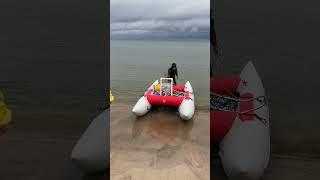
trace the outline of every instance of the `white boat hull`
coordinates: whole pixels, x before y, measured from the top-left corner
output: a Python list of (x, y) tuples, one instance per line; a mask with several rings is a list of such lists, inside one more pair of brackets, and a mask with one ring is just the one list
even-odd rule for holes
[(152, 89), (153, 91), (153, 86), (159, 83), (159, 81), (157, 80), (152, 83), (152, 84), (144, 94), (144, 96), (142, 96), (134, 106), (132, 109), (133, 114), (135, 114), (137, 116), (142, 116), (146, 114), (150, 111), (151, 107), (151, 105), (145, 95), (146, 95), (147, 92)]
[[(245, 179), (260, 179), (269, 162), (270, 150), (269, 120), (269, 114), (268, 105), (266, 105), (255, 111), (256, 114), (266, 120), (264, 124), (260, 119), (256, 118), (251, 121), (240, 121), (239, 116), (235, 119), (234, 123), (228, 133), (224, 138), (220, 145), (220, 155), (224, 169), (229, 178), (238, 180)], [(254, 97), (265, 96), (265, 92), (261, 80), (252, 63), (250, 61), (242, 71), (240, 75), (241, 80), (244, 80), (249, 85), (245, 86), (241, 83), (238, 88), (239, 94), (248, 93), (254, 94)], [(261, 105), (259, 102), (254, 102), (254, 107), (257, 107)]]
[(185, 85), (185, 90), (184, 88), (185, 93), (187, 90), (189, 93), (189, 98), (186, 98), (184, 99), (179, 107), (179, 113), (180, 117), (184, 120), (191, 120), (194, 115), (195, 108), (194, 101), (194, 96), (192, 87), (189, 81), (187, 81)]

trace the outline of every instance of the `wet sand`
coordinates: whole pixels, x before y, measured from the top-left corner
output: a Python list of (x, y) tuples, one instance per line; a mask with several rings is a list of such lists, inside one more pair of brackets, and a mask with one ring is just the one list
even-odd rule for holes
[[(154, 179), (158, 180), (165, 179), (209, 179), (209, 124), (206, 112), (197, 112), (194, 121), (187, 122), (183, 122), (174, 114), (159, 112), (152, 112), (148, 115), (137, 120), (130, 112), (131, 105), (119, 104), (113, 104), (111, 112), (111, 180), (126, 179)], [(109, 179), (105, 174), (85, 175), (70, 162), (70, 153), (74, 145), (82, 133), (82, 130), (70, 131), (33, 131), (19, 128), (15, 128), (14, 124), (9, 127), (8, 131), (0, 136), (0, 167), (1, 171), (0, 176), (0, 180), (26, 180), (43, 179), (54, 180), (58, 179), (101, 180)], [(280, 180), (285, 179), (298, 180), (302, 179), (311, 180), (318, 180), (320, 176), (320, 158), (318, 157), (279, 155), (273, 154), (271, 164), (263, 179), (266, 180)], [(218, 161), (213, 161), (211, 165), (214, 167), (212, 177), (217, 180), (225, 180), (222, 168)]]
[(85, 175), (70, 162), (70, 154), (73, 147), (77, 141), (81, 133), (80, 132), (44, 131), (39, 130), (35, 131), (19, 129), (9, 126), (8, 131), (0, 136), (0, 167), (1, 171), (0, 176), (0, 180), (36, 180), (40, 179), (53, 180), (67, 180), (71, 179), (86, 180), (104, 180), (109, 179), (103, 174)]
[(116, 103), (111, 105), (111, 145), (110, 153), (111, 163), (110, 172), (112, 180), (122, 180), (126, 179), (135, 180), (152, 179), (160, 180), (164, 179), (167, 180), (176, 179), (191, 180), (195, 179), (210, 180), (210, 161), (209, 112), (197, 111), (192, 121), (185, 121), (181, 120), (176, 112), (158, 111), (149, 112), (145, 117), (137, 118), (130, 112), (134, 104), (128, 104)]
[[(300, 157), (283, 156), (273, 155), (272, 157), (270, 166), (265, 173), (264, 177), (261, 179), (266, 180), (282, 180), (286, 179), (295, 180), (299, 180), (303, 179), (310, 180), (318, 180), (320, 177), (320, 159), (312, 159)], [(223, 173), (223, 170), (218, 161), (216, 160), (216, 164), (214, 167), (213, 179), (218, 180), (227, 180), (227, 179)]]

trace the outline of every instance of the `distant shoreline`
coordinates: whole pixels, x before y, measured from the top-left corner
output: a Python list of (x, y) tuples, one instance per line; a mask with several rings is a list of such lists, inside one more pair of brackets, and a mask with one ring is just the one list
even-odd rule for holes
[(160, 42), (208, 42), (208, 43), (210, 42), (209, 39), (110, 39), (110, 42), (115, 41), (138, 41), (153, 42), (153, 41)]

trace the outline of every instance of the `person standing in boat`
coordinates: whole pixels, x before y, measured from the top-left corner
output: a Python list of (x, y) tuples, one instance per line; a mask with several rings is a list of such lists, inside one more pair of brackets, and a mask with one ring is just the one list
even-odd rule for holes
[(173, 80), (173, 84), (176, 85), (176, 81), (175, 77), (177, 77), (178, 80), (178, 76), (176, 63), (172, 63), (171, 67), (168, 69), (168, 78), (172, 78)]

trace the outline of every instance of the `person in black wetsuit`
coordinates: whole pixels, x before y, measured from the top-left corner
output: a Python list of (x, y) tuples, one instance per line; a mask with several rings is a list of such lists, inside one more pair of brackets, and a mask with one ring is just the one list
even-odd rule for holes
[(171, 67), (168, 69), (168, 78), (173, 78), (173, 84), (176, 85), (176, 81), (175, 77), (176, 75), (178, 80), (178, 75), (177, 70), (176, 63), (172, 63)]

